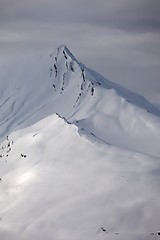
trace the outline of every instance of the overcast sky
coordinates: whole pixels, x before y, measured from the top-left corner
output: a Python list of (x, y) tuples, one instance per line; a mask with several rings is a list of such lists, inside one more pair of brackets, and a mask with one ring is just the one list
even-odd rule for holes
[(17, 58), (22, 55), (34, 55), (41, 53), (49, 54), (58, 46), (64, 44), (68, 47), (75, 57), (89, 67), (99, 72), (109, 79), (125, 86), (143, 95), (151, 101), (156, 102), (160, 104), (160, 0), (0, 0), (0, 61), (6, 61), (12, 58)]

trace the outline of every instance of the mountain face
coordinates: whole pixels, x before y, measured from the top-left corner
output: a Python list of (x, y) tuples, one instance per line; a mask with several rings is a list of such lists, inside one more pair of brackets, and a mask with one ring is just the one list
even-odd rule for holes
[[(160, 152), (158, 143), (160, 139), (159, 138), (155, 139), (155, 130), (152, 124), (151, 113), (160, 117), (160, 111), (158, 110), (144, 98), (110, 81), (93, 71), (87, 68), (82, 64), (77, 61), (66, 47), (60, 46), (54, 54), (51, 54), (51, 58), (53, 59), (53, 63), (50, 69), (50, 75), (57, 100), (60, 104), (56, 110), (58, 113), (72, 123), (78, 126), (79, 130), (87, 131), (87, 134), (94, 136), (101, 141), (120, 147), (159, 156)], [(152, 139), (154, 142), (154, 146), (151, 146)]]
[(159, 189), (160, 173), (160, 110), (150, 103), (144, 98), (107, 79), (79, 62), (65, 46), (60, 46), (49, 56), (38, 57), (11, 64), (5, 68), (0, 67), (0, 196), (0, 239), (13, 240), (45, 239), (50, 240), (79, 240), (83, 239), (90, 240), (106, 239), (131, 240), (147, 240), (159, 238), (160, 218), (159, 212), (160, 193)]

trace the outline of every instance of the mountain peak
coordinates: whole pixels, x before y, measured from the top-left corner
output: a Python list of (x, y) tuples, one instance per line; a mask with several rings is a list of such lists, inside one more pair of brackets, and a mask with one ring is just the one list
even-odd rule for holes
[(101, 75), (94, 71), (88, 68), (77, 60), (67, 47), (64, 45), (60, 45), (51, 56), (53, 61), (50, 68), (50, 77), (52, 78), (54, 90), (61, 94), (67, 89), (70, 84), (71, 87), (72, 83), (75, 85), (74, 92), (78, 91), (78, 96), (76, 99), (76, 103), (78, 103), (80, 99), (84, 98), (89, 91), (92, 97), (96, 91), (97, 86), (101, 88), (101, 90), (109, 90), (114, 91), (120, 99), (124, 99), (125, 101), (135, 105), (148, 111), (160, 117), (160, 111), (151, 104), (145, 99), (141, 96), (105, 78)]
[(55, 58), (56, 62), (58, 59), (72, 60), (78, 63), (79, 64), (78, 60), (77, 60), (71, 52), (66, 46), (67, 45), (60, 45), (50, 56), (54, 58)]
[(67, 86), (71, 84), (71, 82), (77, 82), (77, 86), (81, 86), (82, 89), (84, 87), (82, 86), (81, 85), (81, 79), (83, 83), (83, 85), (86, 83), (85, 78), (85, 72), (84, 65), (79, 62), (73, 55), (70, 51), (65, 45), (60, 45), (55, 51), (55, 52), (50, 55), (53, 61), (51, 64), (53, 65), (50, 68), (50, 76), (53, 80), (53, 86), (55, 91), (59, 90), (61, 94), (65, 90)]

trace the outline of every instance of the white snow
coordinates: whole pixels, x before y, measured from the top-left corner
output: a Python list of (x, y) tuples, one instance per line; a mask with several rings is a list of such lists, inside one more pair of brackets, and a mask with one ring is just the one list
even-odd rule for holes
[(160, 138), (160, 110), (140, 96), (106, 79), (94, 71), (89, 69), (79, 62), (65, 46), (61, 46), (49, 57), (41, 56), (24, 61), (0, 68), (0, 165), (0, 239), (7, 240), (31, 239), (78, 240), (84, 239), (89, 240), (105, 239), (142, 240), (159, 239), (157, 233), (160, 228), (160, 217), (159, 213), (160, 203), (159, 185), (160, 177), (160, 150), (159, 146)]

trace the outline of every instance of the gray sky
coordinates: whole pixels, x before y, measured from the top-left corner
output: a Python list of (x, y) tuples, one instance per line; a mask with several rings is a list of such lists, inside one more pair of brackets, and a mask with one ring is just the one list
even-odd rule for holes
[(151, 101), (156, 102), (160, 104), (160, 0), (0, 0), (0, 61), (6, 61), (12, 58), (27, 54), (34, 55), (41, 53), (49, 54), (58, 46), (64, 44), (68, 47), (78, 60), (97, 71), (109, 79), (125, 86), (143, 95)]

